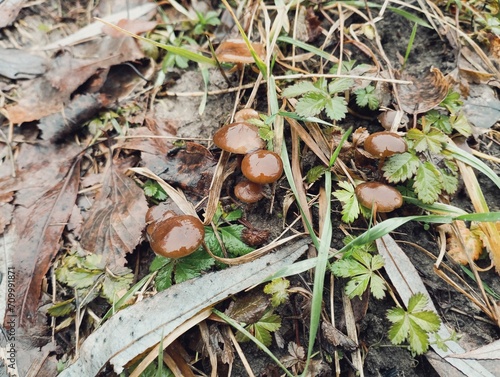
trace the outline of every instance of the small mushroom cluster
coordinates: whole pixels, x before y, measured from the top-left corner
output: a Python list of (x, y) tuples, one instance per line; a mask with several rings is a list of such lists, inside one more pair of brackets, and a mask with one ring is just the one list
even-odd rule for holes
[(243, 109), (236, 113), (235, 118), (235, 122), (224, 126), (215, 133), (213, 137), (214, 144), (223, 150), (232, 153), (245, 155), (242, 160), (241, 165), (241, 170), (246, 179), (238, 183), (235, 187), (234, 192), (236, 197), (241, 201), (245, 203), (254, 203), (260, 200), (264, 196), (263, 191), (263, 185), (275, 182), (280, 178), (283, 172), (283, 164), (279, 155), (271, 151), (264, 149), (265, 145), (264, 141), (259, 135), (258, 127), (246, 121), (252, 118), (259, 119), (258, 113), (252, 109)]
[(204, 240), (205, 231), (202, 223), (197, 217), (189, 215), (179, 215), (175, 212), (171, 210), (164, 211), (158, 206), (154, 206), (149, 209), (146, 215), (146, 221), (148, 225), (146, 229), (146, 234), (152, 250), (159, 255), (168, 258), (179, 258), (189, 255), (198, 249)]

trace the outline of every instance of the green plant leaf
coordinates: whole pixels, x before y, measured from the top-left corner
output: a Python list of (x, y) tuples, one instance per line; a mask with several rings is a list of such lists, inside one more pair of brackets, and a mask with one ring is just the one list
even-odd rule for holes
[(454, 90), (450, 90), (450, 91), (445, 98), (440, 104), (440, 106), (445, 107), (451, 114), (455, 114), (459, 112), (463, 105), (463, 103), (460, 99), (460, 94), (457, 92), (452, 91)]
[(406, 136), (408, 140), (410, 140), (413, 148), (418, 152), (422, 152), (428, 150), (436, 154), (439, 154), (447, 141), (447, 137), (440, 130), (433, 128), (427, 133), (425, 133), (418, 129), (413, 128), (408, 131)]
[(298, 101), (295, 109), (298, 115), (305, 117), (315, 116), (319, 114), (326, 106), (327, 102), (330, 98), (321, 92), (308, 92), (301, 98)]
[(176, 260), (174, 275), (175, 281), (177, 284), (182, 282), (201, 275), (201, 272), (208, 269), (214, 265), (215, 261), (204, 249), (201, 248), (193, 253), (185, 257)]
[(347, 104), (346, 100), (342, 97), (335, 97), (331, 98), (327, 98), (325, 105), (325, 110), (326, 114), (330, 119), (338, 121), (344, 118), (347, 113), (348, 109), (347, 108)]
[(361, 107), (366, 107), (367, 105), (369, 109), (373, 110), (377, 110), (379, 107), (379, 101), (375, 93), (375, 87), (369, 84), (367, 87), (356, 90), (354, 93), (356, 97), (356, 104)]
[(354, 81), (352, 79), (348, 78), (337, 78), (339, 79), (335, 79), (328, 84), (328, 90), (331, 95), (344, 92), (348, 90), (354, 85)]
[(449, 119), (452, 127), (463, 136), (468, 137), (472, 134), (472, 128), (465, 115), (462, 111), (457, 115), (451, 115)]
[(410, 298), (407, 311), (401, 308), (394, 308), (387, 311), (387, 317), (393, 324), (389, 330), (389, 338), (393, 344), (399, 344), (408, 338), (410, 345), (410, 349), (417, 354), (421, 354), (427, 351), (429, 347), (429, 334), (437, 331), (441, 324), (439, 316), (431, 310), (425, 310), (428, 303), (428, 298), (422, 293), (417, 293)]
[(288, 293), (288, 289), (290, 285), (290, 280), (283, 278), (279, 278), (273, 280), (264, 287), (264, 293), (272, 295), (271, 301), (272, 307), (276, 307), (286, 302), (288, 298), (289, 294)]
[(441, 176), (439, 172), (435, 166), (431, 162), (427, 161), (419, 165), (415, 178), (414, 187), (418, 197), (422, 202), (427, 203), (431, 203), (436, 202), (443, 187), (442, 182)]
[(312, 92), (323, 93), (323, 91), (322, 90), (317, 88), (311, 81), (303, 81), (296, 84), (292, 85), (288, 87), (283, 90), (282, 95), (287, 98), (291, 98), (303, 95), (307, 93)]
[(102, 285), (102, 296), (108, 300), (108, 302), (113, 303), (117, 301), (130, 287), (132, 283), (134, 276), (130, 269), (126, 269), (131, 272), (118, 276), (112, 276), (106, 272)]
[(359, 215), (360, 211), (359, 204), (357, 198), (355, 194), (353, 185), (346, 181), (341, 181), (337, 184), (343, 189), (341, 190), (337, 190), (333, 192), (333, 196), (334, 196), (341, 202), (342, 206), (342, 220), (346, 223), (350, 223), (357, 219)]
[(392, 183), (396, 183), (401, 182), (413, 177), (421, 163), (418, 157), (414, 154), (410, 152), (405, 152), (400, 154), (396, 154), (388, 158), (381, 169), (384, 171), (384, 176), (388, 181)]
[(244, 227), (243, 225), (231, 225), (224, 227), (219, 227), (218, 230), (220, 232), (222, 240), (225, 246), (227, 251), (233, 256), (239, 256), (247, 254), (255, 249), (247, 245), (241, 240), (241, 234)]
[(439, 169), (440, 174), (441, 174), (443, 190), (447, 193), (450, 194), (454, 194), (456, 191), (458, 187), (458, 179), (456, 175), (457, 174), (449, 174), (442, 169)]
[(450, 123), (450, 117), (439, 113), (437, 110), (431, 110), (425, 114), (425, 122), (426, 127), (434, 126), (436, 128), (442, 131), (446, 134), (452, 134), (452, 127)]
[[(256, 339), (266, 346), (270, 346), (272, 342), (272, 338), (271, 333), (277, 330), (281, 327), (281, 318), (277, 315), (272, 313), (272, 311), (267, 311), (259, 321), (253, 324), (248, 325), (245, 329), (249, 332), (254, 335)], [(236, 337), (237, 340), (243, 342), (249, 340), (243, 333), (239, 332)]]
[(327, 169), (324, 165), (319, 165), (312, 168), (307, 172), (306, 177), (306, 181), (309, 183), (313, 183), (319, 180), (324, 174)]
[(76, 299), (72, 298), (65, 301), (57, 303), (50, 307), (49, 307), (47, 311), (51, 316), (56, 317), (60, 317), (65, 316), (71, 313), (75, 308), (73, 301)]

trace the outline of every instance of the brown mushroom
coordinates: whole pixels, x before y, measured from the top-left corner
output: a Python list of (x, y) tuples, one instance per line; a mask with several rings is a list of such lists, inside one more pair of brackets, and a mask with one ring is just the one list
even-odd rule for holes
[(244, 180), (235, 185), (234, 190), (235, 195), (241, 202), (250, 204), (257, 202), (264, 197), (262, 185), (248, 180)]
[(249, 153), (262, 148), (265, 146), (264, 140), (259, 136), (258, 127), (245, 122), (236, 122), (224, 126), (215, 132), (213, 139), (215, 145), (224, 150), (232, 153), (241, 154)]
[(383, 131), (374, 133), (367, 137), (364, 142), (364, 149), (368, 152), (374, 157), (384, 159), (388, 157), (398, 153), (402, 153), (407, 151), (407, 145), (403, 138), (397, 134), (392, 132), (387, 131)]
[(273, 152), (266, 150), (259, 150), (246, 155), (243, 159), (241, 165), (241, 169), (244, 176), (249, 180), (256, 183), (263, 184), (272, 183), (278, 180), (281, 176), (283, 172), (283, 164), (279, 155)]
[(234, 121), (237, 122), (241, 122), (245, 121), (249, 119), (260, 119), (259, 114), (256, 110), (249, 108), (245, 108), (236, 112), (234, 116)]
[[(244, 40), (242, 39), (234, 39), (230, 40), (227, 40), (221, 43), (218, 47), (215, 53), (217, 58), (220, 62), (227, 63), (246, 64), (250, 64), (254, 63), (254, 59)], [(252, 47), (258, 56), (262, 59), (264, 59), (266, 54), (264, 44), (260, 43), (251, 43)]]
[(372, 209), (374, 213), (379, 212), (383, 213), (390, 212), (402, 206), (403, 200), (401, 193), (393, 187), (377, 182), (366, 182), (358, 185), (355, 189), (356, 196), (360, 204), (367, 208)]
[(199, 219), (190, 215), (182, 215), (180, 216), (174, 216), (161, 221), (157, 224), (153, 231), (149, 236), (151, 249), (157, 254), (169, 258), (178, 258), (186, 256), (197, 250), (203, 242), (205, 233), (203, 225)]

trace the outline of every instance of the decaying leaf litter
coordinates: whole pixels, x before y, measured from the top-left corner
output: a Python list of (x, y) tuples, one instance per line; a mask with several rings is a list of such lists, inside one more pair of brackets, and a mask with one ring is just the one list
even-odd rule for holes
[[(99, 372), (166, 373), (167, 367), (176, 375), (281, 374), (280, 365), (294, 376), (308, 370), (309, 375), (394, 375), (450, 375), (458, 370), (465, 375), (494, 375), (498, 334), (498, 275), (488, 265), (498, 266), (498, 134), (495, 128), (498, 105), (498, 58), (497, 11), (491, 2), (416, 2), (408, 5), (397, 1), (276, 4), (243, 2), (222, 6), (205, 2), (182, 4), (172, 1), (160, 9), (150, 3), (115, 4), (111, 1), (97, 5), (41, 4), (23, 8), (22, 2), (9, 9), (0, 4), (5, 15), (0, 66), (3, 109), (1, 186), (3, 241), (2, 295), (8, 303), (7, 267), (15, 267), (16, 358), (10, 373), (52, 375), (65, 368), (64, 375), (93, 375)], [(231, 188), (242, 179), (237, 157), (214, 147), (211, 136), (243, 107), (254, 107), (263, 117), (252, 120), (269, 149), (281, 154), (286, 175), (277, 183), (264, 187), (264, 199), (253, 205), (235, 201)], [(154, 259), (145, 233), (147, 209), (168, 198), (161, 208), (200, 217), (205, 225), (205, 243), (212, 256), (202, 249), (179, 260)], [(224, 40), (246, 36), (266, 50), (252, 57), (256, 63), (237, 67), (236, 73), (217, 66), (205, 33), (216, 48)], [(364, 181), (377, 181), (399, 188), (406, 205), (392, 213), (360, 206), (354, 189)], [(409, 150), (379, 159), (366, 151), (364, 140), (384, 128), (405, 137)], [(92, 17), (96, 17), (169, 46), (166, 52), (120, 33)], [(467, 269), (459, 267), (445, 256), (447, 248), (458, 254), (465, 247), (480, 249), (478, 262), (462, 252)], [(163, 306), (171, 295), (183, 303), (149, 321), (147, 307)], [(405, 318), (420, 319), (418, 327), (394, 329)], [(9, 334), (10, 307), (1, 301), (5, 331)], [(268, 355), (242, 340), (251, 336), (269, 351)], [(272, 275), (283, 276), (266, 285), (242, 292)], [(186, 295), (197, 286), (206, 287), (198, 300)], [(220, 320), (227, 315), (242, 332), (237, 332)], [(473, 349), (470, 360), (448, 357)], [(421, 357), (411, 354), (427, 350), (429, 333), (433, 350)], [(158, 364), (159, 348), (145, 349), (157, 344), (166, 349)], [(244, 283), (229, 281), (234, 270)], [(5, 343), (2, 360), (8, 360), (8, 349)], [(437, 225), (426, 229), (420, 221)]]

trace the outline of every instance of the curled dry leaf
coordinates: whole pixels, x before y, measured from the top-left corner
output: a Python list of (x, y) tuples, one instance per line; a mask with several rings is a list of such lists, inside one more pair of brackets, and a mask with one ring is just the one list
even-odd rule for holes
[(107, 262), (107, 266), (111, 268), (124, 266), (126, 262), (124, 254), (132, 252), (140, 240), (145, 223), (145, 216), (148, 208), (144, 192), (130, 177), (126, 176), (124, 172), (130, 165), (130, 161), (114, 161), (108, 167), (105, 173), (102, 187), (97, 196), (90, 214), (83, 226), (81, 240), (82, 247), (95, 254), (102, 255)]
[(477, 260), (482, 252), (482, 243), (477, 232), (477, 227), (471, 226), (471, 230), (467, 228), (464, 221), (456, 221), (455, 223), (465, 246), (465, 251), (458, 237), (453, 230), (452, 226), (449, 224), (443, 224), (438, 227), (438, 229), (444, 231), (446, 238), (446, 248), (449, 256), (455, 261), (463, 265), (468, 265), (468, 259), (465, 253), (469, 254), (472, 260)]
[(449, 83), (440, 70), (436, 68), (431, 68), (430, 72), (425, 77), (421, 78), (412, 77), (404, 74), (397, 78), (411, 81), (414, 83), (410, 85), (398, 85), (398, 91), (402, 110), (410, 114), (417, 114), (424, 113), (438, 106), (445, 98), (449, 89)]

